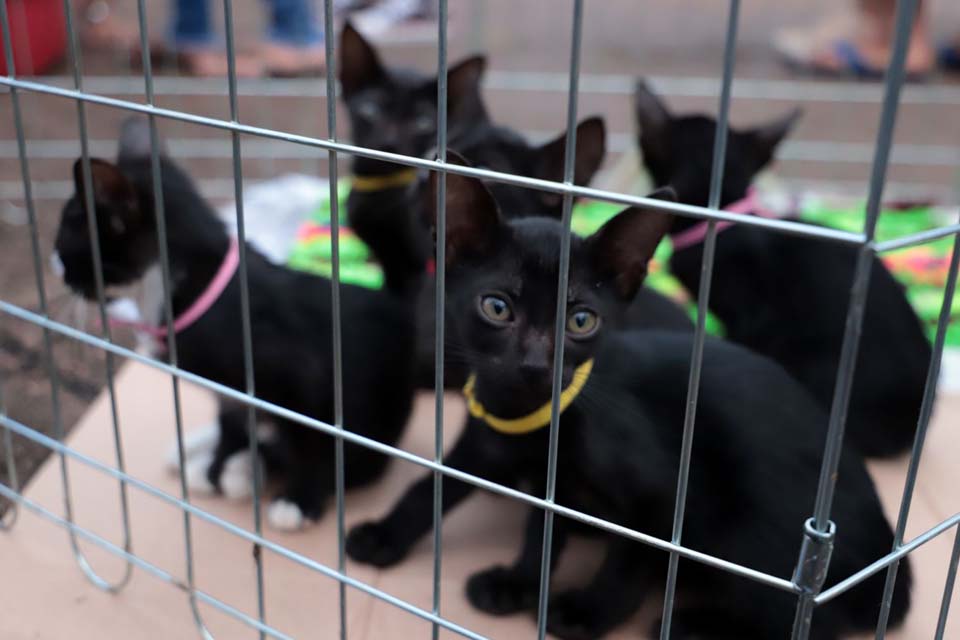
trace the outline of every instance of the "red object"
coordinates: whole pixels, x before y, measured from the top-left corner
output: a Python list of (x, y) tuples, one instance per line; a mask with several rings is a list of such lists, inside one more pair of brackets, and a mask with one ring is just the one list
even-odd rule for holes
[[(43, 73), (63, 58), (66, 48), (66, 37), (63, 4), (60, 0), (0, 0), (6, 2), (10, 26), (15, 71), (17, 75), (33, 75)], [(4, 47), (0, 47), (0, 73), (8, 75), (8, 64), (4, 55)]]

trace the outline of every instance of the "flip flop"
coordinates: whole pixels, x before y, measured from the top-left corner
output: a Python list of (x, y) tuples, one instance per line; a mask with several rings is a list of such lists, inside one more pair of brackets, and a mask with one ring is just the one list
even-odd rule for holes
[(952, 71), (960, 71), (960, 45), (945, 45), (939, 51), (937, 57), (939, 65), (943, 68)]
[[(781, 52), (787, 65), (796, 70), (823, 77), (842, 78), (853, 78), (863, 80), (882, 80), (885, 75), (885, 68), (875, 66), (866, 60), (853, 42), (848, 40), (837, 40), (833, 45), (833, 53), (839, 65), (835, 67), (822, 64), (810, 59), (803, 59)], [(926, 80), (929, 72), (907, 71), (906, 76), (907, 81), (918, 82)]]
[(840, 75), (850, 75), (857, 78), (872, 80), (881, 79), (884, 75), (885, 69), (873, 66), (865, 60), (859, 50), (850, 40), (840, 40), (835, 43), (833, 49), (834, 55), (841, 65), (835, 70)]

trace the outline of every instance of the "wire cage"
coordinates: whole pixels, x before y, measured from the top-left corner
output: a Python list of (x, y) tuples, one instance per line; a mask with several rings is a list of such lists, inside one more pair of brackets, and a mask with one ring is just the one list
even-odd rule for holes
[[(931, 416), (960, 259), (960, 223), (879, 243), (875, 235), (905, 73), (906, 52), (917, 0), (898, 0), (893, 54), (883, 87), (882, 109), (873, 151), (864, 229), (854, 233), (783, 220), (747, 216), (719, 209), (741, 1), (729, 1), (708, 208), (687, 206), (573, 184), (576, 136), (567, 135), (562, 182), (554, 182), (447, 163), (447, 0), (439, 0), (437, 160), (429, 160), (364, 148), (338, 140), (333, 38), (326, 39), (326, 139), (249, 125), (240, 121), (232, 1), (223, 1), (229, 69), (229, 115), (221, 119), (158, 106), (149, 54), (142, 57), (144, 102), (112, 98), (92, 90), (81, 70), (75, 14), (68, 0), (63, 0), (74, 83), (69, 88), (18, 77), (11, 64), (0, 84), (8, 89), (30, 234), (39, 313), (0, 299), (1, 314), (41, 328), (56, 424), (53, 438), (6, 414), (0, 381), (0, 414), (9, 475), (0, 492), (10, 505), (0, 528), (14, 528), (19, 506), (66, 529), (79, 567), (98, 589), (121, 592), (137, 568), (186, 592), (200, 636), (211, 637), (198, 604), (214, 607), (266, 637), (289, 638), (268, 621), (264, 595), (263, 549), (339, 583), (339, 635), (348, 638), (346, 599), (352, 589), (384, 601), (432, 624), (434, 638), (442, 629), (467, 638), (484, 637), (444, 616), (439, 587), (443, 554), (441, 512), (443, 485), (452, 478), (542, 510), (544, 519), (543, 557), (550, 557), (555, 517), (569, 518), (669, 553), (661, 638), (669, 638), (680, 559), (702, 563), (796, 596), (797, 605), (792, 639), (806, 640), (817, 608), (879, 572), (887, 572), (876, 637), (884, 638), (899, 562), (910, 553), (937, 537), (951, 532), (955, 539), (935, 637), (943, 639), (960, 553), (959, 513), (908, 540), (905, 531)], [(362, 156), (439, 173), (437, 236), (445, 236), (445, 175), (456, 174), (538, 189), (562, 195), (564, 228), (570, 230), (573, 198), (582, 197), (626, 205), (636, 204), (708, 221), (693, 350), (671, 538), (661, 539), (555, 503), (561, 369), (554, 366), (546, 495), (534, 496), (445, 466), (443, 457), (445, 248), (441, 241), (436, 250), (435, 455), (426, 458), (348, 431), (343, 426), (340, 273), (336, 184), (338, 154)], [(858, 254), (815, 506), (807, 523), (798, 523), (797, 536), (805, 540), (792, 577), (771, 575), (684, 547), (683, 528), (715, 245), (721, 220), (857, 247)], [(328, 424), (258, 398), (254, 384), (246, 253), (241, 240), (239, 259), (243, 319), (244, 389), (236, 390), (179, 368), (170, 294), (170, 274), (159, 166), (157, 119), (169, 119), (222, 130), (230, 134), (237, 233), (245, 238), (242, 139), (284, 141), (328, 156), (331, 197), (335, 420)], [(101, 333), (82, 331), (51, 318), (48, 306), (21, 96), (32, 92), (75, 102), (88, 213), (93, 212), (87, 106), (99, 105), (142, 114), (149, 118), (159, 241), (169, 362), (163, 362), (117, 344), (112, 338), (107, 317), (95, 218), (87, 216), (93, 244)], [(337, 562), (329, 567), (264, 536), (261, 526), (261, 472), (255, 467), (251, 526), (243, 528), (193, 504), (182, 464), (179, 473), (179, 495), (168, 494), (128, 472), (123, 455), (114, 378), (120, 360), (133, 360), (170, 376), (180, 458), (184, 460), (184, 433), (181, 415), (181, 382), (193, 383), (246, 406), (252, 460), (258, 457), (254, 412), (271, 413), (336, 438), (336, 486)], [(954, 244), (922, 405), (890, 553), (824, 591), (807, 566), (831, 542), (835, 529), (830, 518), (872, 258), (878, 254), (953, 236)], [(348, 574), (344, 547), (344, 443), (359, 445), (432, 471), (434, 484), (432, 601), (429, 607), (417, 606)], [(109, 465), (65, 443), (58, 398), (58, 370), (50, 343), (58, 335), (104, 352), (115, 458)], [(199, 520), (254, 545), (257, 611), (251, 616), (197, 587), (192, 529)], [(128, 491), (143, 492), (181, 512), (184, 555), (184, 579), (135, 554), (132, 541)], [(119, 545), (75, 523), (68, 461), (83, 465), (118, 482), (123, 537)], [(13, 457), (13, 435), (39, 443), (58, 457), (64, 505), (62, 516), (22, 495)], [(567, 84), (566, 123), (571, 132), (577, 123), (584, 0), (572, 0), (572, 27)], [(107, 580), (98, 573), (81, 548), (81, 540), (122, 558), (126, 568), (118, 580)], [(545, 638), (550, 564), (542, 562), (536, 636)], [(0, 2), (4, 58), (13, 60), (11, 20), (6, 3)], [(570, 253), (569, 232), (562, 242), (558, 292), (566, 292)], [(142, 51), (149, 51), (146, 1), (137, 0)], [(563, 360), (563, 321), (556, 322), (554, 364)], [(325, 33), (334, 33), (332, 0), (323, 1)], [(566, 317), (566, 295), (558, 295), (557, 318)]]

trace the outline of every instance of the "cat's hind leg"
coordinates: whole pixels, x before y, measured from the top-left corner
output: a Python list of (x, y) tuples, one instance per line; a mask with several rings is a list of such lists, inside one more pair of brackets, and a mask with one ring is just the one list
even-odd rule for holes
[(334, 439), (330, 436), (299, 424), (288, 421), (277, 420), (277, 432), (282, 435), (280, 441), (283, 451), (283, 487), (267, 509), (267, 520), (272, 528), (283, 531), (291, 531), (300, 529), (307, 524), (319, 520), (335, 487), (334, 450)]

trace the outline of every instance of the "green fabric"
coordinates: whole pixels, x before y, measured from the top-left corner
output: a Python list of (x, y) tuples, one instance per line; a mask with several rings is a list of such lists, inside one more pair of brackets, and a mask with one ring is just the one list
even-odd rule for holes
[[(947, 236), (931, 243), (883, 254), (882, 259), (898, 280), (905, 285), (908, 297), (924, 324), (931, 339), (935, 333), (953, 240)], [(287, 264), (293, 268), (330, 277), (332, 270), (329, 226), (331, 211), (329, 198), (324, 198), (300, 230)], [(380, 268), (372, 259), (368, 248), (344, 226), (340, 226), (341, 278), (343, 282), (376, 289), (383, 286), (383, 275)], [(877, 228), (877, 241), (889, 240), (940, 226), (935, 212), (930, 207), (915, 207), (901, 210), (883, 210)], [(862, 231), (864, 222), (864, 204), (841, 208), (813, 199), (802, 207), (799, 217), (805, 221), (852, 232)], [(692, 319), (696, 320), (697, 308), (681, 283), (668, 272), (671, 247), (669, 242), (662, 242), (656, 251), (647, 280), (648, 286), (678, 301), (686, 307)], [(580, 236), (590, 235), (622, 209), (622, 205), (597, 201), (582, 201), (574, 206), (571, 229)], [(947, 337), (947, 345), (960, 346), (960, 296), (954, 299), (951, 323)], [(344, 222), (349, 181), (341, 181), (338, 186), (340, 221)], [(723, 336), (723, 324), (709, 311), (706, 320), (707, 329), (711, 334)]]

